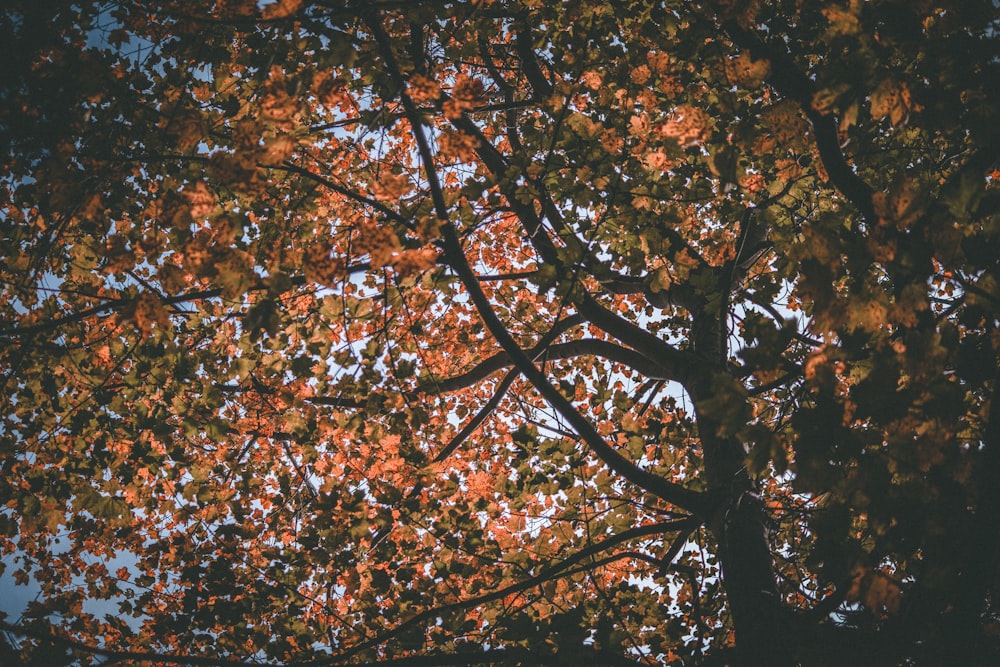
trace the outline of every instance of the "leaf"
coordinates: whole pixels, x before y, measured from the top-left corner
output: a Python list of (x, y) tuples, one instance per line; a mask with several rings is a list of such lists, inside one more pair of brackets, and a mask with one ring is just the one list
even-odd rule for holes
[(871, 115), (876, 121), (888, 116), (890, 123), (894, 126), (901, 124), (907, 119), (911, 111), (919, 110), (918, 106), (914, 104), (909, 88), (905, 82), (901, 82), (891, 79), (884, 79), (871, 94)]

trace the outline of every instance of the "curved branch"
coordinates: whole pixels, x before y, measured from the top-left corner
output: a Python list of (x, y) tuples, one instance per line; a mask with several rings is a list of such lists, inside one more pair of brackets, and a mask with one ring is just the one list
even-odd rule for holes
[(482, 275), (477, 276), (478, 280), (481, 282), (504, 281), (511, 280), (522, 280), (530, 278), (538, 274), (538, 271), (524, 271), (520, 272), (516, 272)]
[[(562, 577), (571, 575), (577, 571), (571, 568), (593, 556), (617, 545), (639, 537), (653, 536), (675, 531), (689, 531), (701, 524), (700, 519), (690, 517), (683, 519), (646, 525), (630, 529), (582, 549), (576, 553), (554, 564), (544, 568), (535, 575), (519, 582), (480, 596), (430, 609), (419, 613), (379, 636), (368, 640), (350, 649), (344, 654), (332, 660), (308, 663), (303, 667), (317, 667), (335, 664), (352, 655), (372, 647), (401, 632), (420, 623), (451, 612), (468, 609), (528, 590), (557, 576)], [(622, 557), (619, 553), (597, 563), (602, 564)], [(595, 565), (587, 565), (584, 569), (590, 569)]]
[(209, 658), (196, 656), (172, 654), (160, 654), (152, 652), (118, 651), (92, 646), (70, 638), (48, 633), (43, 631), (12, 624), (0, 620), (0, 629), (17, 635), (51, 643), (75, 651), (104, 657), (113, 662), (130, 661), (177, 665), (186, 665), (206, 667), (281, 667), (275, 663), (264, 663), (257, 661), (245, 661)]
[(440, 463), (446, 459), (492, 414), (515, 381), (519, 374), (516, 370), (511, 370), (502, 380), (487, 403), (433, 459), (433, 463)]
[(281, 165), (259, 165), (266, 168), (297, 174), (311, 180), (324, 187), (355, 201), (371, 207), (393, 221), (412, 227), (412, 222), (397, 212), (378, 201), (360, 194), (342, 186), (320, 175), (286, 161)]
[(530, 31), (530, 25), (525, 21), (521, 21), (516, 31), (514, 43), (520, 60), (522, 69), (531, 86), (536, 97), (547, 98), (553, 94), (553, 86), (544, 75), (536, 59), (534, 46)]
[[(122, 311), (135, 303), (136, 299), (112, 299), (80, 311), (33, 325), (0, 329), (0, 338), (18, 338), (56, 329), (64, 325), (81, 321), (89, 317), (104, 313)], [(160, 302), (165, 306), (221, 297), (224, 291), (222, 287), (202, 290), (195, 290), (168, 297), (161, 297)], [(360, 262), (346, 267), (345, 272), (349, 274), (370, 270), (370, 262)], [(268, 290), (272, 288), (266, 279), (246, 288), (246, 293)], [(288, 287), (300, 287), (308, 283), (304, 276), (293, 276), (288, 279)]]
[[(505, 377), (498, 386), (490, 400), (473, 418), (442, 450), (435, 458), (434, 462), (438, 463), (444, 460), (449, 456), (475, 431), (498, 406), (516, 379), (519, 375), (518, 371), (512, 370)], [(582, 318), (575, 315), (557, 321), (551, 328), (532, 349), (533, 360), (544, 352), (553, 340), (570, 328), (581, 322)]]
[[(679, 350), (648, 331), (620, 317), (604, 307), (589, 293), (573, 296), (572, 301), (582, 316), (603, 330), (650, 359), (656, 359), (667, 371), (671, 378), (686, 385), (700, 378), (698, 370), (700, 363), (699, 358), (693, 353)], [(504, 193), (523, 226), (536, 251), (544, 262), (551, 265), (560, 273), (567, 270), (556, 247), (545, 231), (534, 207), (520, 201), (512, 191)], [(464, 117), (452, 121), (456, 128), (479, 138), (477, 152), (490, 171), (503, 183), (508, 168), (503, 157), (470, 120)]]
[[(0, 329), (0, 337), (21, 337), (44, 331), (55, 329), (63, 325), (81, 321), (91, 316), (107, 312), (119, 311), (133, 304), (136, 300), (130, 299), (118, 299), (105, 302), (72, 314), (37, 324), (24, 327), (14, 327), (6, 329)], [(160, 299), (163, 305), (173, 305), (186, 302), (221, 297), (223, 291), (222, 287), (208, 290), (198, 290)], [(290, 279), (291, 286), (300, 286), (306, 284), (304, 276), (295, 276)], [(270, 288), (266, 283), (262, 282), (248, 288), (247, 292), (264, 290)]]
[[(93, 646), (65, 637), (0, 621), (0, 629), (15, 635), (43, 641), (72, 650), (105, 658), (104, 664), (127, 662), (185, 665), (200, 667), (286, 667), (324, 664), (329, 665), (345, 664), (342, 658), (326, 661), (307, 663), (300, 662), (274, 663), (170, 654), (160, 654), (149, 652), (119, 651)], [(547, 664), (547, 656), (541, 656), (524, 648), (490, 648), (478, 652), (468, 651), (449, 653), (437, 653), (363, 662), (359, 664), (369, 667), (456, 667), (499, 664)], [(599, 649), (593, 649), (594, 664), (608, 664), (641, 667), (642, 663)], [(551, 656), (553, 665), (565, 664), (556, 656)]]
[[(629, 367), (652, 379), (671, 380), (679, 379), (670, 375), (670, 369), (661, 365), (658, 361), (636, 351), (605, 340), (590, 338), (585, 338), (552, 345), (543, 351), (533, 352), (532, 358), (550, 360), (572, 359), (581, 356), (598, 356)], [(499, 352), (481, 362), (468, 372), (434, 383), (434, 387), (438, 392), (445, 393), (473, 385), (497, 371), (515, 364), (508, 352)]]
[(490, 53), (490, 46), (485, 36), (480, 34), (478, 43), (480, 54), (487, 71), (504, 96), (507, 107), (504, 113), (505, 119), (507, 140), (514, 149), (520, 150), (522, 146), (518, 133), (516, 109), (512, 105), (515, 101), (516, 89), (507, 82), (497, 67)]
[(513, 364), (535, 387), (539, 393), (571, 426), (592, 451), (610, 468), (630, 482), (672, 504), (698, 514), (709, 511), (704, 495), (646, 471), (627, 459), (607, 443), (597, 430), (549, 380), (543, 372), (536, 367), (532, 359), (520, 348), (497, 316), (477, 280), (462, 250), (458, 234), (453, 225), (446, 223), (441, 226), (446, 257), (462, 281), (480, 315), (490, 332), (510, 356)]
[(817, 111), (812, 104), (816, 91), (815, 84), (796, 67), (787, 51), (779, 51), (766, 43), (756, 34), (740, 26), (735, 19), (723, 21), (722, 26), (736, 45), (748, 50), (754, 58), (767, 59), (771, 62), (771, 73), (767, 80), (776, 91), (798, 103), (813, 126), (817, 147), (831, 182), (858, 210), (868, 225), (875, 224), (878, 220), (872, 200), (873, 190), (849, 165), (839, 145), (837, 123), (834, 115)]
[[(358, 398), (350, 397), (316, 396), (304, 398), (304, 400), (315, 405), (339, 408), (366, 408), (367, 402)], [(213, 388), (227, 394), (237, 394), (249, 391), (253, 391), (262, 395), (272, 395), (277, 394), (279, 390), (252, 379), (249, 387), (236, 384), (213, 383)]]
[(582, 315), (605, 332), (615, 337), (647, 357), (655, 360), (665, 371), (666, 379), (674, 380), (687, 387), (702, 378), (701, 358), (692, 352), (678, 349), (652, 333), (620, 317), (602, 305), (589, 293), (574, 302)]
[[(473, 385), (499, 370), (512, 365), (506, 352), (501, 351), (481, 362), (468, 371), (459, 375), (444, 379), (434, 379), (421, 383), (418, 389), (427, 393), (438, 394), (451, 392)], [(578, 315), (572, 315), (554, 323), (551, 329), (528, 351), (533, 360), (537, 359), (558, 336), (583, 322), (583, 318)]]
[[(602, 264), (585, 243), (568, 230), (557, 207), (545, 191), (543, 184), (533, 181), (539, 192), (546, 196), (539, 198), (544, 214), (561, 234), (560, 238), (570, 245), (587, 259), (581, 265), (596, 278), (606, 292), (613, 294), (631, 294), (642, 293), (651, 305), (662, 309), (676, 304), (693, 313), (703, 306), (704, 299), (698, 296), (693, 289), (686, 285), (675, 285), (665, 291), (653, 292), (647, 278), (627, 276), (602, 265), (601, 276), (594, 274), (590, 267)], [(523, 203), (509, 187), (503, 192), (511, 207), (523, 225), (529, 239), (543, 261), (561, 271), (565, 269), (558, 250), (546, 232), (533, 206)], [(461, 131), (477, 139), (476, 152), (500, 183), (505, 183), (508, 167), (507, 161), (473, 122), (466, 117), (452, 119), (452, 124)], [(662, 230), (668, 238), (672, 248), (685, 249), (697, 260), (701, 269), (709, 268), (708, 264), (676, 231), (667, 227)]]
[[(539, 393), (572, 427), (591, 450), (612, 470), (637, 486), (671, 504), (700, 515), (708, 512), (709, 508), (704, 494), (689, 489), (642, 469), (620, 454), (549, 380), (543, 372), (536, 367), (532, 358), (521, 348), (494, 311), (465, 255), (457, 229), (449, 220), (448, 211), (427, 139), (422, 130), (418, 110), (405, 91), (405, 82), (399, 69), (385, 30), (376, 19), (368, 23), (392, 77), (401, 91), (400, 95), (409, 120), (431, 193), (435, 213), (439, 221), (445, 260), (457, 274), (487, 328), (501, 346), (511, 357), (513, 364), (534, 386)], [(620, 320), (622, 324), (633, 328), (657, 342), (657, 352), (664, 354), (681, 354), (671, 346), (635, 326)], [(585, 318), (589, 315), (577, 304)], [(604, 309), (590, 299), (599, 311)]]
[[(671, 380), (654, 371), (661, 371), (654, 362), (632, 350), (598, 339), (582, 339), (550, 346), (542, 352), (534, 353), (533, 359), (543, 357), (547, 360), (573, 358), (584, 355), (600, 356), (628, 366), (654, 380)], [(441, 462), (457, 449), (485, 420), (497, 407), (519, 374), (518, 370), (511, 370), (504, 378), (498, 386), (490, 400), (473, 418), (442, 450), (435, 458), (434, 462)], [(502, 367), (510, 367), (513, 363), (509, 354), (505, 352), (500, 352), (481, 363), (467, 373), (437, 383), (436, 389), (443, 393), (475, 384)]]

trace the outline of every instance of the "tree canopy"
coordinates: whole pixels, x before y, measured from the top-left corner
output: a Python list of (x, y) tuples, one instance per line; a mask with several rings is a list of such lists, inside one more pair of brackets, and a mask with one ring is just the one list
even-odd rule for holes
[(992, 0), (469, 0), (286, 0), (10, 1), (1, 9), (0, 154), (4, 209), (0, 215), (0, 546), (10, 577), (41, 589), (23, 616), (0, 619), (0, 660), (40, 664), (323, 665), (690, 665), (997, 664), (1000, 644), (1000, 409), (995, 404), (1000, 352), (1000, 14)]

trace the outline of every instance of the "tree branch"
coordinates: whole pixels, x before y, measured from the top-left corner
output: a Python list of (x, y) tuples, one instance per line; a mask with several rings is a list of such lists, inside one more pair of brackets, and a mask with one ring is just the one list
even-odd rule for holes
[[(434, 379), (421, 383), (419, 389), (425, 392), (435, 394), (446, 393), (471, 386), (499, 370), (510, 366), (509, 356), (506, 352), (502, 351), (481, 362), (468, 371), (459, 375), (444, 379)], [(551, 329), (529, 350), (533, 360), (537, 359), (551, 344), (558, 336), (583, 322), (583, 318), (578, 315), (572, 315), (554, 323)]]
[[(514, 370), (508, 373), (498, 386), (494, 394), (488, 402), (473, 418), (442, 450), (435, 458), (433, 462), (441, 462), (453, 453), (482, 423), (496, 408), (519, 375), (518, 371)], [(553, 340), (570, 328), (583, 320), (578, 316), (572, 316), (558, 321), (550, 329), (532, 349), (533, 359), (544, 353)]]
[[(548, 379), (535, 365), (532, 359), (517, 343), (495, 313), (464, 253), (457, 230), (448, 220), (448, 210), (433, 162), (433, 157), (421, 126), (417, 108), (405, 91), (405, 84), (388, 41), (388, 36), (378, 21), (374, 20), (368, 22), (392, 77), (399, 88), (402, 101), (407, 113), (429, 185), (436, 215), (440, 221), (443, 247), (446, 260), (457, 274), (489, 331), (511, 358), (514, 366), (534, 385), (537, 390), (573, 428), (580, 437), (605, 464), (628, 481), (672, 504), (700, 515), (709, 509), (704, 495), (646, 471), (627, 459), (607, 443), (596, 429)], [(629, 324), (632, 328), (657, 341), (657, 353), (681, 354), (651, 334)], [(593, 302), (597, 312), (604, 310)], [(586, 318), (588, 313), (580, 311)]]
[(553, 92), (553, 87), (541, 70), (535, 57), (535, 50), (529, 26), (526, 21), (521, 21), (515, 34), (515, 47), (521, 62), (522, 69), (534, 92), (534, 96), (545, 99), (551, 96)]
[(433, 463), (440, 463), (446, 459), (492, 414), (515, 381), (519, 374), (516, 370), (511, 370), (500, 382), (489, 401), (433, 459)]
[(365, 205), (369, 206), (393, 221), (412, 227), (412, 222), (397, 212), (378, 201), (360, 194), (342, 186), (320, 175), (286, 161), (281, 165), (259, 165), (263, 167), (297, 174), (305, 177), (335, 192)]
[(70, 638), (48, 633), (37, 629), (11, 624), (0, 620), (0, 629), (17, 635), (51, 643), (75, 651), (104, 657), (113, 662), (132, 661), (176, 665), (185, 665), (199, 667), (282, 667), (275, 663), (264, 663), (257, 661), (245, 661), (174, 654), (161, 654), (152, 652), (118, 651), (89, 645)]
[(816, 92), (815, 84), (796, 67), (787, 51), (779, 51), (763, 41), (758, 35), (744, 28), (734, 19), (723, 21), (722, 26), (736, 45), (748, 50), (754, 58), (770, 60), (771, 73), (767, 80), (773, 88), (781, 94), (797, 102), (812, 124), (818, 150), (831, 182), (858, 210), (868, 225), (874, 225), (878, 220), (872, 200), (873, 190), (849, 165), (839, 145), (837, 123), (834, 115), (816, 110), (813, 105), (814, 96)]
[[(700, 360), (695, 354), (679, 350), (648, 331), (618, 316), (598, 303), (591, 294), (572, 295), (572, 302), (583, 316), (609, 334), (651, 359), (656, 359), (668, 371), (670, 378), (686, 384), (697, 379)], [(567, 268), (559, 256), (559, 252), (547, 234), (533, 207), (520, 201), (514, 192), (503, 192), (522, 224), (536, 251), (544, 262), (553, 266), (558, 273), (566, 272)], [(478, 138), (477, 152), (498, 181), (505, 182), (507, 166), (503, 157), (467, 118), (452, 120), (455, 127)]]
[[(669, 532), (690, 530), (701, 524), (700, 519), (689, 517), (684, 519), (641, 526), (630, 529), (584, 548), (572, 555), (554, 564), (544, 568), (536, 574), (522, 581), (480, 596), (430, 609), (419, 613), (379, 636), (366, 641), (352, 648), (334, 660), (307, 663), (302, 667), (317, 667), (335, 664), (363, 650), (371, 648), (409, 628), (422, 622), (439, 617), (450, 612), (465, 610), (522, 592), (550, 580), (557, 575), (561, 577), (571, 574), (570, 568), (595, 555), (615, 546), (636, 538), (658, 535)], [(610, 558), (615, 559), (622, 557), (616, 554)], [(588, 569), (594, 565), (587, 565)]]
[[(626, 366), (641, 373), (650, 379), (679, 380), (670, 374), (670, 369), (636, 351), (601, 339), (585, 338), (551, 345), (544, 352), (532, 350), (532, 358), (550, 360), (572, 359), (581, 356), (598, 356)], [(433, 387), (437, 392), (445, 393), (473, 385), (499, 370), (514, 365), (511, 355), (506, 352), (499, 352), (481, 362), (468, 372), (436, 382)]]
[(544, 399), (549, 402), (599, 458), (614, 471), (632, 483), (670, 503), (698, 514), (709, 510), (705, 498), (700, 492), (692, 491), (638, 467), (609, 445), (595, 428), (549, 380), (534, 364), (531, 358), (520, 348), (492, 309), (463, 253), (457, 232), (452, 225), (447, 223), (442, 226), (445, 253), (448, 261), (459, 276), (484, 322), (491, 333), (510, 356), (513, 364), (534, 386)]
[[(15, 635), (43, 641), (75, 651), (103, 657), (106, 665), (124, 662), (152, 663), (201, 667), (301, 667), (345, 664), (345, 658), (307, 662), (276, 663), (172, 654), (161, 654), (150, 652), (120, 651), (93, 646), (65, 637), (0, 621), (0, 629)], [(437, 653), (355, 663), (360, 667), (459, 667), (477, 665), (516, 664), (548, 664), (559, 665), (566, 664), (556, 655), (550, 656), (540, 655), (525, 649), (511, 647), (449, 653)], [(622, 665), (640, 667), (644, 664), (604, 650), (592, 649), (594, 664)], [(589, 648), (581, 645), (581, 651)]]
[[(0, 330), (0, 337), (21, 337), (44, 331), (55, 329), (66, 324), (78, 322), (91, 316), (111, 311), (119, 311), (134, 303), (134, 299), (119, 299), (108, 301), (75, 313), (34, 325), (23, 327), (15, 327)], [(198, 290), (160, 299), (164, 305), (172, 305), (192, 301), (220, 297), (223, 291), (222, 287), (208, 290)], [(305, 278), (301, 276), (294, 276), (290, 280), (292, 286), (300, 286), (306, 283)], [(251, 287), (246, 291), (258, 291), (270, 288), (265, 282), (261, 282)]]

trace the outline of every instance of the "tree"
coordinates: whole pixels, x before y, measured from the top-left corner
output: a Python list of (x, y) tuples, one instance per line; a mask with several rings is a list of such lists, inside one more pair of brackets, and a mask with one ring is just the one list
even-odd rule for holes
[(39, 664), (652, 664), (689, 665), (996, 664), (1000, 639), (997, 566), (1000, 504), (1000, 416), (991, 398), (1000, 378), (1000, 221), (997, 10), (988, 0), (836, 2), (630, 0), (425, 2), (302, 0), (16, 2), (0, 11), (6, 46), (0, 127), (6, 139), (0, 275), (2, 401), (0, 542), (18, 582), (36, 581), (42, 592), (22, 618), (3, 620), (3, 654)]

